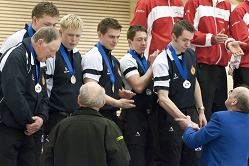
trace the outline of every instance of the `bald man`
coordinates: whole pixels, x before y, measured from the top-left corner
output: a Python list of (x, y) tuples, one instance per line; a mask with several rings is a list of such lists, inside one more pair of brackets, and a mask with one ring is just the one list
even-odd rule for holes
[(97, 165), (120, 166), (127, 166), (130, 160), (130, 156), (119, 128), (114, 122), (102, 116), (98, 111), (105, 103), (105, 91), (97, 82), (89, 82), (81, 86), (78, 98), (78, 104), (80, 105), (80, 109), (75, 111), (71, 116), (61, 121), (53, 128), (45, 142), (44, 151), (42, 155), (42, 164), (48, 166), (56, 165), (61, 166), (72, 166), (92, 165), (99, 166)]
[(227, 100), (225, 102), (226, 108), (227, 106), (227, 111), (220, 111), (213, 114), (208, 124), (196, 132), (192, 127), (190, 116), (185, 119), (175, 119), (181, 125), (182, 129), (186, 129), (183, 135), (183, 140), (188, 147), (192, 148), (196, 148), (201, 146), (205, 146), (204, 147), (200, 161), (199, 165), (203, 166), (214, 165), (234, 165), (247, 166), (248, 162), (249, 152), (249, 142), (248, 144), (249, 136), (248, 128), (249, 124), (249, 89), (245, 87), (238, 87), (233, 90), (230, 90)]

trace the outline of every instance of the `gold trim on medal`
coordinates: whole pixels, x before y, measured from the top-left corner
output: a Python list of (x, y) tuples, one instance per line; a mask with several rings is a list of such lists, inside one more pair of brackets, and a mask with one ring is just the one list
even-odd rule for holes
[(35, 85), (35, 91), (38, 93), (40, 93), (42, 89), (41, 85), (38, 83)]
[(73, 75), (72, 74), (70, 81), (71, 79), (71, 83), (74, 84), (76, 83), (76, 77)]

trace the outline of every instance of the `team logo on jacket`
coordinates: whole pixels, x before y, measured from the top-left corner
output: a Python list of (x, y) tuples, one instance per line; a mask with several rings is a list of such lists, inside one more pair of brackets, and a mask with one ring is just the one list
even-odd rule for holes
[(118, 73), (121, 77), (121, 72), (119, 67), (118, 69)]
[(43, 73), (42, 75), (42, 80), (41, 78), (42, 82), (42, 85), (45, 85), (45, 78)]
[(195, 69), (193, 65), (192, 64), (191, 71), (192, 75), (196, 74), (195, 73)]

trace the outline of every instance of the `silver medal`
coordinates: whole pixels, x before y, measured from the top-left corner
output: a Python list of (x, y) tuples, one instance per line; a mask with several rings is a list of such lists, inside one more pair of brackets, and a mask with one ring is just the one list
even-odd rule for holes
[(112, 91), (114, 94), (114, 84), (112, 84)]
[(146, 89), (146, 95), (149, 95), (147, 96), (152, 95), (152, 93), (150, 89)]
[(74, 84), (76, 83), (76, 77), (73, 75), (72, 74), (70, 81), (71, 79), (71, 83)]
[(183, 87), (187, 89), (191, 87), (191, 83), (187, 80), (186, 79), (183, 83)]
[(41, 85), (38, 83), (35, 85), (35, 91), (38, 93), (40, 93), (42, 89)]

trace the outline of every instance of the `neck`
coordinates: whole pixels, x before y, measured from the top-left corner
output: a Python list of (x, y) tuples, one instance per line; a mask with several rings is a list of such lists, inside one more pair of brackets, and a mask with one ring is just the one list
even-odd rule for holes
[(141, 58), (145, 55), (142, 54), (144, 53), (140, 54), (135, 50), (133, 50), (131, 47), (132, 51), (136, 52), (134, 53), (137, 55)]
[(177, 55), (182, 53), (176, 49), (174, 42), (171, 43), (173, 48), (175, 51)]

